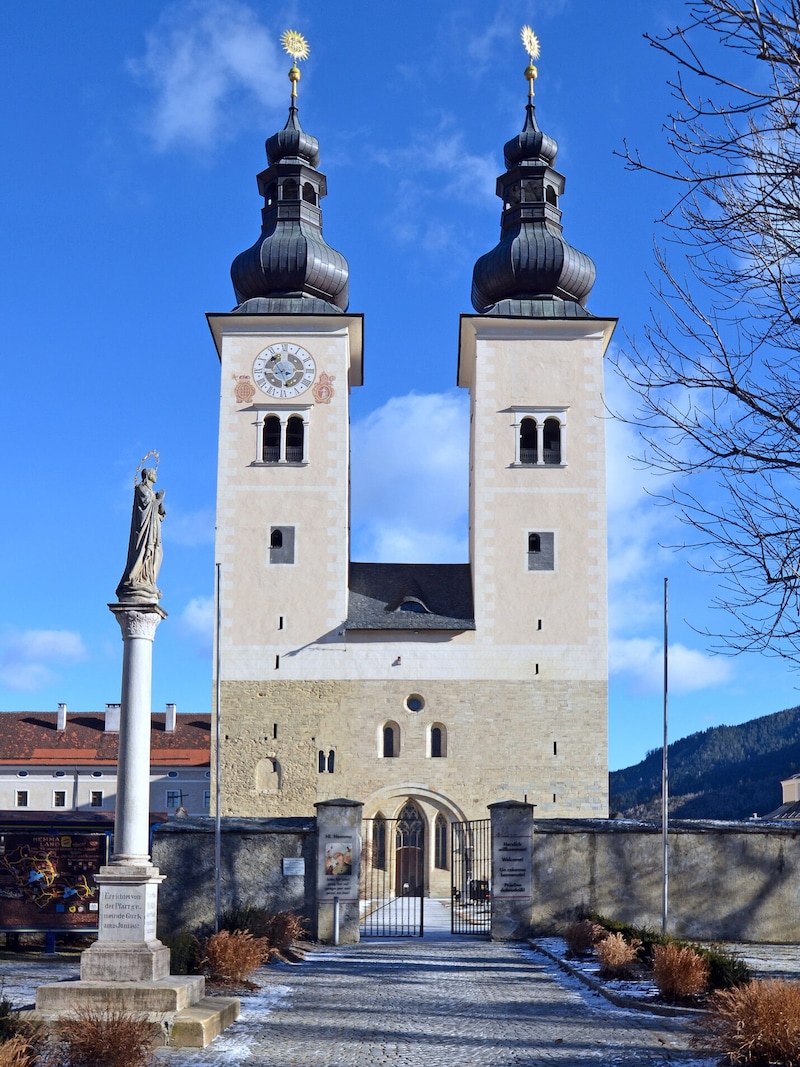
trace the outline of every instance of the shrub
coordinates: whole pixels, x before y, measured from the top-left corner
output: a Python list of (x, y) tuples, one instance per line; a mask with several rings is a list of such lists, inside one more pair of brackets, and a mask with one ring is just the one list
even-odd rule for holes
[(603, 940), (597, 943), (596, 949), (600, 964), (600, 973), (602, 977), (621, 978), (629, 976), (633, 970), (637, 959), (640, 942), (636, 941), (628, 943), (621, 933), (613, 933)]
[(267, 938), (271, 950), (276, 950), (280, 953), (286, 952), (297, 941), (305, 935), (306, 919), (291, 911), (282, 911), (277, 913), (266, 916), (262, 927), (257, 933)]
[(752, 972), (746, 963), (730, 951), (714, 948), (696, 947), (696, 951), (709, 963), (709, 985), (712, 990), (729, 988), (749, 983), (752, 979)]
[(783, 979), (754, 980), (748, 984), (715, 992), (709, 999), (709, 1016), (693, 1039), (695, 1047), (711, 1047), (717, 1052), (725, 1055), (731, 1063), (758, 1065), (779, 1064), (789, 1067), (800, 1066), (800, 983)]
[(227, 983), (246, 981), (263, 961), (268, 951), (267, 939), (255, 937), (248, 930), (222, 930), (207, 939), (204, 945), (203, 968), (212, 980)]
[(102, 1010), (89, 1009), (78, 1012), (75, 1016), (61, 1020), (58, 1025), (59, 1046), (46, 1061), (48, 1067), (130, 1067), (146, 1067), (151, 1061), (152, 1027), (150, 1022), (143, 1016), (120, 1010)]
[(183, 930), (178, 932), (170, 938), (162, 938), (163, 942), (170, 950), (170, 969), (172, 974), (187, 974), (198, 973), (198, 957), (200, 953), (200, 948), (198, 940), (191, 932)]
[(595, 924), (589, 920), (585, 919), (581, 921), (570, 923), (565, 930), (565, 939), (568, 950), (575, 957), (589, 953), (594, 945)]
[(264, 954), (265, 962), (272, 956), (278, 957), (287, 952), (294, 943), (305, 935), (306, 919), (289, 910), (275, 913), (268, 912), (265, 908), (250, 904), (245, 904), (229, 910), (220, 916), (220, 928), (231, 931), (248, 929), (255, 937), (265, 939), (268, 943)]
[(668, 1000), (678, 1000), (703, 993), (708, 988), (709, 963), (691, 947), (681, 947), (675, 944), (655, 945), (654, 951), (653, 972), (654, 980), (661, 994)]

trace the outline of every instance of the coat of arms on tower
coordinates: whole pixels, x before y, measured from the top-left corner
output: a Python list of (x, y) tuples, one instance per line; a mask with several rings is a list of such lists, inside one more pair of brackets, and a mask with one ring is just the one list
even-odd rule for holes
[(256, 394), (256, 390), (251, 380), (249, 375), (234, 375), (232, 377), (236, 383), (235, 390), (235, 398), (238, 403), (247, 403), (251, 401)]
[(313, 397), (317, 403), (329, 403), (334, 394), (334, 390), (331, 383), (335, 380), (335, 375), (330, 375), (322, 372), (312, 390)]

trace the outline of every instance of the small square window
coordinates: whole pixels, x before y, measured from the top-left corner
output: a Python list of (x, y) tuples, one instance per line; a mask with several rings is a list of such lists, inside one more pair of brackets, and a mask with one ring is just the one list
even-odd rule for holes
[(90, 790), (90, 806), (94, 808), (101, 808), (103, 805), (103, 790)]
[(203, 803), (205, 810), (210, 808), (211, 795), (210, 790), (205, 790), (203, 796)]
[(66, 790), (54, 790), (53, 795), (53, 808), (66, 808)]
[(29, 795), (27, 790), (17, 790), (15, 794), (15, 807), (22, 808), (28, 807), (28, 797)]
[(529, 532), (527, 536), (527, 570), (532, 571), (554, 571), (554, 548), (554, 534), (551, 530), (547, 532)]

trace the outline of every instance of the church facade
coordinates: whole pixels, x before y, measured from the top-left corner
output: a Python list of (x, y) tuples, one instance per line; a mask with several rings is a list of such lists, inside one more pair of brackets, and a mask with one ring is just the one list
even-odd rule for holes
[(348, 263), (323, 239), (320, 203), (327, 191), (316, 139), (301, 129), (294, 94), (286, 127), (267, 140), (268, 166), (257, 178), (264, 201), (261, 236), (232, 263), (236, 310), (208, 316), (221, 364), (217, 528), (220, 593), (221, 810), (225, 816), (308, 816), (317, 802), (342, 796), (364, 802), (365, 818), (404, 818), (414, 823), (425, 857), (425, 887), (434, 894), (450, 894), (446, 843), (453, 823), (487, 816), (487, 803), (511, 798), (536, 804), (536, 818), (607, 816), (607, 612), (603, 358), (615, 321), (593, 316), (584, 306), (595, 277), (592, 260), (566, 243), (561, 227), (562, 176), (554, 169), (557, 144), (537, 126), (531, 87), (522, 131), (505, 145), (505, 170), (496, 183), (503, 205), (500, 242), (474, 265), (472, 295), (475, 313), (461, 316), (456, 380), (470, 395), (469, 561), (461, 565), (352, 562), (349, 541), (349, 391), (362, 384), (362, 317), (348, 311)]

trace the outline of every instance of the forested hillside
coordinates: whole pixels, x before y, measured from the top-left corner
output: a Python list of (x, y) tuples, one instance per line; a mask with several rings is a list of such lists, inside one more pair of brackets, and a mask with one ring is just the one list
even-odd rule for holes
[[(782, 802), (780, 781), (800, 771), (800, 706), (733, 726), (712, 727), (669, 744), (670, 814), (678, 818), (745, 819), (756, 813), (762, 816), (777, 808)], [(660, 748), (650, 752), (640, 764), (610, 773), (610, 811), (627, 817), (659, 821), (661, 808), (661, 774), (662, 752)]]

